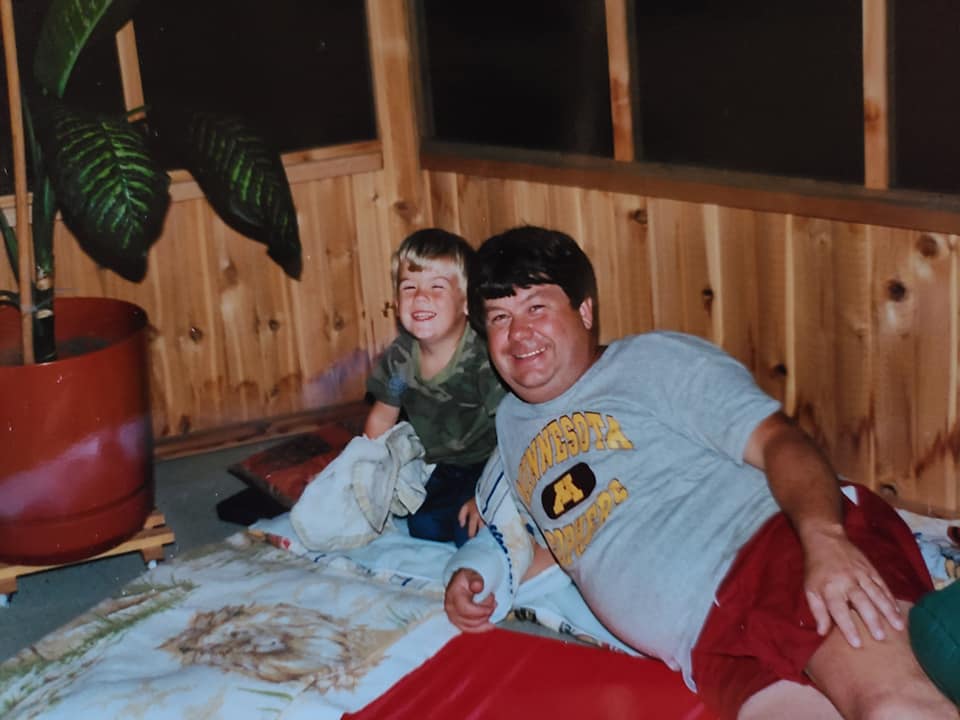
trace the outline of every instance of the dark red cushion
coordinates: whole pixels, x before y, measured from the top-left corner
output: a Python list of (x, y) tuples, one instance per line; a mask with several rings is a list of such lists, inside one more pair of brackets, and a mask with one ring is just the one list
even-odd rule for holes
[(399, 681), (388, 692), (358, 712), (344, 715), (343, 720), (564, 720), (570, 718), (596, 720), (655, 719), (716, 720), (695, 695), (687, 689), (679, 673), (671, 671), (661, 661), (633, 657), (625, 654), (497, 628), (487, 633), (458, 635), (423, 665)]

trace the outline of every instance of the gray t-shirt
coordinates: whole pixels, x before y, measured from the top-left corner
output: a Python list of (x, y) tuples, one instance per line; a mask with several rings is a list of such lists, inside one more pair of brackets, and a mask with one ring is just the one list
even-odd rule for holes
[(700, 339), (676, 333), (653, 332), (612, 343), (582, 378), (560, 397), (541, 404), (528, 404), (511, 395), (503, 401), (497, 415), (497, 430), (504, 467), (516, 500), (522, 503), (598, 618), (626, 643), (680, 670), (692, 688), (690, 656), (719, 586), (739, 549), (777, 509), (763, 473), (742, 461), (747, 441), (759, 423), (779, 409), (779, 403), (761, 391), (746, 368), (720, 349)]

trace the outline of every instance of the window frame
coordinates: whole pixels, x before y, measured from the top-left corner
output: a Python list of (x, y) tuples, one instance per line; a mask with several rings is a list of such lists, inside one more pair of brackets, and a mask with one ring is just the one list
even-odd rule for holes
[(851, 222), (960, 234), (960, 195), (891, 188), (888, 53), (888, 0), (862, 0), (864, 135), (864, 184), (848, 183), (646, 162), (637, 157), (635, 124), (640, 100), (632, 77), (634, 40), (630, 19), (633, 0), (604, 0), (607, 20), (608, 56), (615, 159), (444, 142), (424, 137), (421, 141), (421, 163), (426, 170), (592, 188), (622, 193), (660, 197), (771, 212), (828, 218)]

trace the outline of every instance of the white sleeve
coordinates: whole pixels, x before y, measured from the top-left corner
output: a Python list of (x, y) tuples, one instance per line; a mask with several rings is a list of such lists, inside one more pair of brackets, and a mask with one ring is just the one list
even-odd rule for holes
[(478, 481), (476, 497), (479, 510), (486, 524), (477, 535), (460, 548), (451, 558), (444, 569), (443, 580), (445, 586), (457, 569), (468, 568), (478, 572), (484, 580), (484, 590), (474, 598), (478, 602), (493, 592), (497, 605), (490, 621), (497, 622), (503, 619), (512, 607), (520, 581), (531, 563), (533, 555), (532, 540), (510, 489), (509, 482), (505, 475), (499, 451), (495, 450)]

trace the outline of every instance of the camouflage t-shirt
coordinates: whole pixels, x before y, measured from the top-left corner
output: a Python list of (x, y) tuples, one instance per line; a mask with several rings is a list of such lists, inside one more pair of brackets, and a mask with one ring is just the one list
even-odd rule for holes
[(367, 382), (367, 389), (376, 400), (403, 410), (424, 445), (427, 461), (466, 465), (485, 461), (496, 445), (495, 411), (506, 390), (490, 364), (485, 341), (468, 325), (455, 353), (446, 367), (428, 381), (419, 377), (419, 347), (413, 337), (401, 329), (399, 336), (384, 352)]

